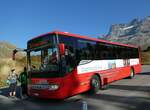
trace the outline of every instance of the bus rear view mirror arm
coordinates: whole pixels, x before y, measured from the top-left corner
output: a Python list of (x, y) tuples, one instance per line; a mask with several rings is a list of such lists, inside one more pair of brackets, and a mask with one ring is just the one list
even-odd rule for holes
[(22, 52), (20, 51), (25, 52), (27, 51), (27, 49), (23, 49), (17, 48), (13, 50), (12, 59), (13, 60), (15, 60), (17, 58), (15, 57), (17, 52)]

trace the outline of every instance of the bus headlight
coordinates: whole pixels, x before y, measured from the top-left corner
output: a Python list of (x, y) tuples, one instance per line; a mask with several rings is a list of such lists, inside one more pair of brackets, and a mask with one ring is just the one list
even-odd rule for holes
[(48, 90), (56, 90), (60, 87), (56, 84), (52, 84), (51, 86), (50, 84)]

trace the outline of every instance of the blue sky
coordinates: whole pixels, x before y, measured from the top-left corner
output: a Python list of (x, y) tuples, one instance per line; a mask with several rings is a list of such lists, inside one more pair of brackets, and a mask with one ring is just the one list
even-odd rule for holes
[(111, 24), (126, 23), (130, 21), (135, 18), (139, 18), (141, 19), (147, 16), (150, 16), (150, 0), (0, 0), (0, 40), (9, 42), (21, 48), (26, 48), (26, 42), (30, 39), (40, 34), (46, 33), (54, 30), (58, 30), (78, 34), (85, 35), (93, 37), (97, 37), (99, 35), (103, 35), (108, 33)]

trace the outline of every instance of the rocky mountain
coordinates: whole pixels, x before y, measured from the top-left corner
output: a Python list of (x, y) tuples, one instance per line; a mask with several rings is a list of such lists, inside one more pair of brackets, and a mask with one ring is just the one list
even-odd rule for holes
[(103, 39), (115, 42), (119, 42), (127, 44), (131, 44), (135, 45), (140, 46), (142, 50), (147, 51), (145, 50), (150, 50), (150, 16), (149, 16), (142, 19), (134, 19), (130, 22), (128, 23), (118, 24), (114, 24), (110, 27), (108, 35), (106, 35)]

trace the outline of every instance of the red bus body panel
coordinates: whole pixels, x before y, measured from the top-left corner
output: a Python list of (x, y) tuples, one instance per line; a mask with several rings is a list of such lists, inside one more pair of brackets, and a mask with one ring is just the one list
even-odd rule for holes
[[(84, 84), (84, 85), (80, 82), (85, 82), (85, 75), (83, 78), (78, 76), (76, 73), (77, 73), (77, 72), (76, 68), (72, 73), (70, 73), (64, 77), (60, 78), (43, 78), (45, 79), (39, 78), (32, 78), (31, 81), (32, 84), (36, 84), (40, 81), (42, 80), (46, 80), (50, 83), (54, 83), (59, 85), (60, 86), (58, 90), (51, 91), (49, 90), (35, 90), (30, 87), (30, 84), (28, 87), (28, 94), (31, 96), (41, 98), (59, 99), (63, 99), (69, 96), (70, 96), (80, 93), (89, 89), (89, 85), (88, 84)], [(36, 95), (37, 93), (38, 95), (38, 96)]]
[[(130, 74), (130, 66), (126, 66), (126, 67), (119, 68), (106, 70), (102, 71), (97, 71), (89, 73), (83, 74), (78, 75), (77, 73), (77, 69), (76, 69), (71, 73), (70, 73), (64, 77), (60, 78), (46, 78), (46, 80), (50, 83), (54, 83), (59, 85), (60, 86), (58, 90), (51, 91), (47, 90), (32, 90), (30, 86), (29, 87), (29, 92), (28, 92), (30, 96), (41, 98), (58, 99), (62, 99), (66, 98), (70, 96), (76, 95), (76, 94), (84, 92), (90, 89), (90, 80), (93, 74), (94, 75), (95, 73), (99, 73), (101, 80), (102, 85), (104, 85), (112, 82), (129, 76)], [(135, 74), (139, 73), (141, 70), (141, 66), (140, 64), (138, 65), (133, 66)], [(32, 78), (32, 84), (37, 84), (35, 83), (42, 80), (42, 78), (41, 78)], [(34, 95), (36, 94), (40, 94), (38, 96)]]

